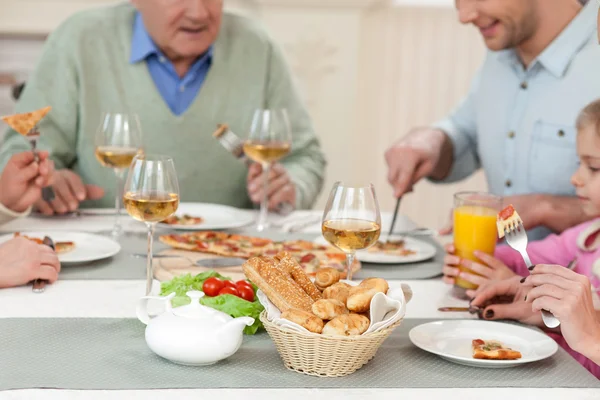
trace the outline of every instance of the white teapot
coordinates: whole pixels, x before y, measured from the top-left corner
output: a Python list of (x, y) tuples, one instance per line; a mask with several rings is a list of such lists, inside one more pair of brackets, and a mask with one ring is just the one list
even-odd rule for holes
[[(138, 319), (146, 325), (145, 336), (148, 347), (158, 355), (175, 363), (194, 366), (208, 365), (213, 364), (234, 354), (239, 348), (243, 339), (243, 330), (245, 326), (251, 326), (254, 322), (254, 318), (248, 317), (234, 318), (225, 313), (200, 304), (199, 299), (205, 295), (200, 291), (190, 291), (185, 294), (191, 299), (191, 304), (173, 309), (171, 302), (176, 293), (172, 293), (165, 297), (146, 296), (140, 299), (137, 308)], [(158, 316), (150, 317), (146, 308), (150, 299), (166, 301), (165, 311)]]

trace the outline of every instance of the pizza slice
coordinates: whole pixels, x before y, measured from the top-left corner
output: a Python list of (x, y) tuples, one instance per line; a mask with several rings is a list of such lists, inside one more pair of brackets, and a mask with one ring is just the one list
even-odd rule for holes
[(169, 225), (184, 225), (182, 226), (197, 225), (203, 223), (203, 218), (189, 215), (185, 213), (183, 216), (179, 216), (173, 215), (166, 219), (160, 222)]
[(512, 204), (510, 204), (498, 213), (497, 220), (497, 226), (498, 234), (499, 238), (503, 238), (505, 234), (505, 229), (510, 229), (522, 223), (521, 217), (517, 213)]
[(472, 343), (473, 358), (478, 359), (501, 360), (513, 360), (520, 359), (522, 356), (520, 352), (504, 346), (500, 341), (490, 340), (485, 341), (481, 339), (474, 339)]
[[(71, 241), (63, 241), (61, 242), (54, 242), (54, 249), (57, 254), (63, 254), (72, 251), (75, 247), (75, 243)], [(38, 244), (44, 244), (43, 239), (22, 235), (18, 232), (14, 233), (14, 237), (22, 237), (29, 240), (36, 242)]]
[(405, 246), (405, 242), (402, 238), (398, 240), (388, 240), (384, 242), (382, 241), (378, 241), (366, 251), (371, 252), (382, 252), (386, 254), (396, 255), (401, 256), (406, 256), (411, 255), (417, 253), (413, 250), (407, 249)]
[(13, 129), (22, 135), (27, 136), (32, 129), (46, 116), (52, 107), (48, 106), (41, 109), (36, 110), (31, 112), (11, 115), (2, 117), (2, 120)]

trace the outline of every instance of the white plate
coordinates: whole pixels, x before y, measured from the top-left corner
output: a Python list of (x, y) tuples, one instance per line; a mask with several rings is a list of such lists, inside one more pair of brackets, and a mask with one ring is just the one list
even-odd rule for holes
[[(120, 252), (121, 246), (116, 241), (104, 236), (80, 232), (52, 231), (37, 232), (35, 231), (24, 231), (20, 234), (41, 239), (45, 236), (49, 236), (54, 242), (71, 241), (75, 243), (75, 247), (72, 251), (58, 255), (59, 259), (62, 263), (80, 263), (93, 261), (107, 258), (115, 255)], [(0, 243), (3, 243), (13, 238), (14, 234), (0, 236)]]
[[(420, 325), (412, 329), (409, 333), (410, 340), (418, 347), (424, 350), (456, 363), (469, 366), (489, 368), (501, 368), (512, 367), (541, 360), (550, 357), (555, 354), (558, 349), (557, 343), (545, 334), (527, 327), (497, 322), (476, 320), (443, 320)], [(493, 340), (498, 340), (508, 347), (521, 352), (523, 358), (516, 360), (481, 360), (472, 358), (472, 339)]]
[(182, 217), (184, 213), (194, 217), (200, 217), (204, 219), (203, 223), (194, 225), (170, 225), (162, 223), (157, 224), (160, 226), (179, 230), (214, 230), (238, 228), (248, 225), (254, 222), (254, 217), (251, 212), (224, 205), (204, 203), (180, 203), (176, 215)]
[[(370, 252), (366, 250), (356, 252), (356, 258), (362, 262), (382, 264), (396, 264), (420, 262), (434, 257), (436, 253), (436, 249), (433, 245), (411, 237), (393, 235), (388, 238), (391, 240), (405, 240), (405, 248), (415, 251), (415, 254), (408, 255), (404, 256), (387, 254), (383, 252)], [(314, 241), (319, 244), (330, 244), (321, 236)]]

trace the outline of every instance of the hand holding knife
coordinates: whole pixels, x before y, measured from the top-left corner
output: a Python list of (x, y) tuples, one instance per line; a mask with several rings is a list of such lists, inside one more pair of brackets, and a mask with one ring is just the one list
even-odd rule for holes
[[(36, 279), (33, 283), (32, 291), (35, 293), (41, 293), (45, 291), (45, 287), (48, 282), (47, 280), (40, 279)], [(55, 245), (53, 241), (50, 237), (46, 236), (43, 239), (43, 244), (48, 246), (54, 250), (55, 250)]]

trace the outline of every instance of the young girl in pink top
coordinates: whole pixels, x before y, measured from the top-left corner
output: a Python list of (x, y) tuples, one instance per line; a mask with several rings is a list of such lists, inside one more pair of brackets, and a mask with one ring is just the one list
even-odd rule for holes
[[(515, 294), (515, 300), (512, 304), (488, 306), (483, 313), (484, 319), (514, 319), (543, 326), (539, 313), (542, 308), (551, 310), (561, 321), (562, 333), (548, 333), (593, 374), (600, 379), (600, 367), (597, 363), (600, 355), (600, 320), (594, 308), (592, 291), (598, 292), (600, 287), (600, 217), (600, 162), (600, 99), (585, 107), (577, 121), (577, 150), (581, 164), (571, 179), (577, 194), (584, 205), (584, 211), (593, 219), (568, 230), (559, 235), (551, 235), (544, 240), (529, 243), (527, 250), (534, 266), (530, 274), (520, 254), (506, 245), (498, 246), (494, 257), (481, 253), (477, 254), (483, 263), (462, 260), (455, 256), (453, 246), (448, 246), (444, 270), (446, 282), (451, 283), (456, 275), (480, 285), (481, 289), (469, 293), (473, 299), (472, 304), (479, 305), (499, 294)], [(461, 273), (457, 267), (458, 263), (481, 275)], [(573, 349), (573, 348), (593, 358), (596, 363)], [(511, 278), (515, 273), (525, 278)], [(557, 264), (563, 267), (549, 266), (543, 264)], [(569, 266), (573, 271), (565, 270), (564, 266)]]

